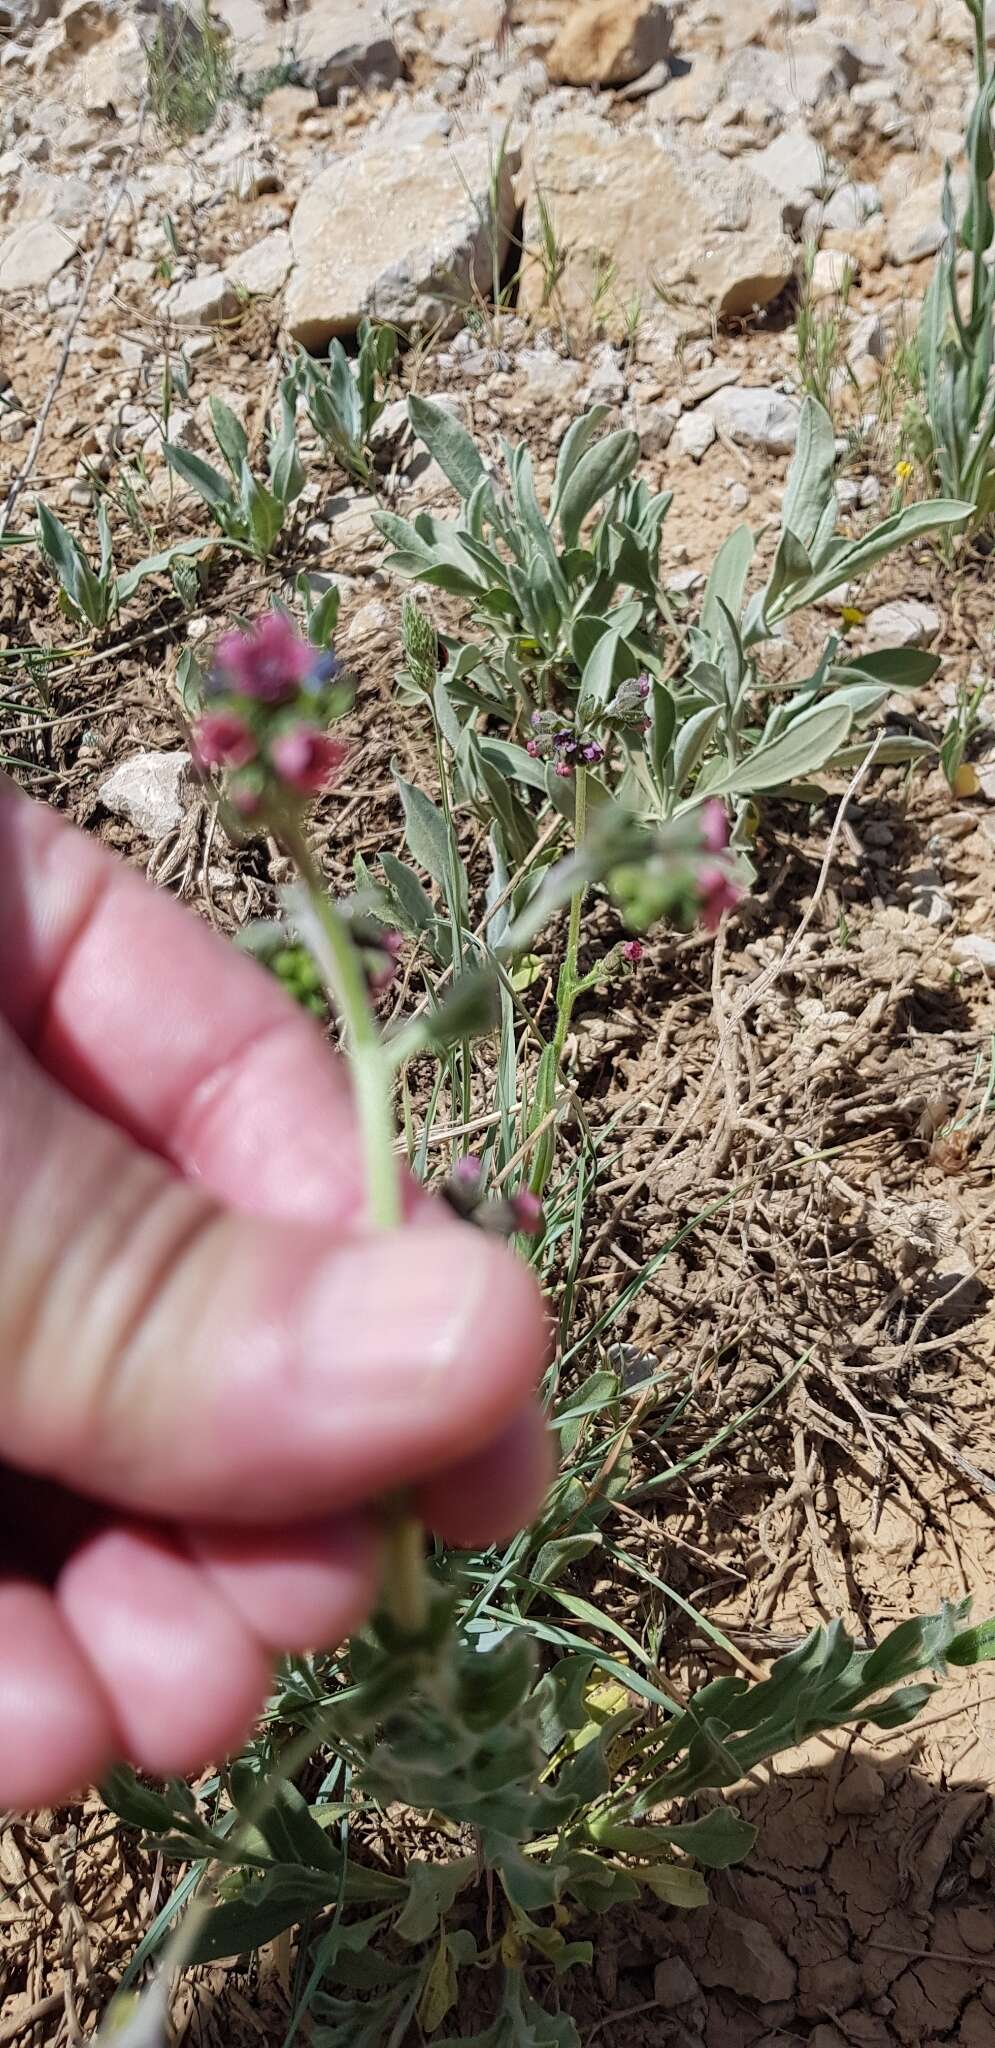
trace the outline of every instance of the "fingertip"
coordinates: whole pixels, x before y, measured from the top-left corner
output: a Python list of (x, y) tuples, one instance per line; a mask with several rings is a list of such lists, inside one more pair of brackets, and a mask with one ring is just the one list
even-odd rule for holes
[(237, 1747), (265, 1703), (269, 1677), (268, 1662), (260, 1644), (199, 1568), (161, 1536), (143, 1527), (119, 1526), (101, 1531), (75, 1553), (62, 1571), (56, 1591), (58, 1607), (72, 1638), (104, 1693), (113, 1700), (123, 1751), (137, 1767), (157, 1776), (183, 1775)]
[(418, 1489), (414, 1500), (419, 1517), (447, 1543), (467, 1547), (505, 1541), (534, 1519), (556, 1471), (554, 1441), (537, 1406), (530, 1404), (486, 1447)]
[(361, 1624), (375, 1601), (378, 1588), (382, 1545), (374, 1522), (358, 1513), (267, 1530), (209, 1526), (186, 1531), (189, 1548), (221, 1595), (259, 1641), (273, 1651), (301, 1652), (334, 1646)]
[(10, 1580), (0, 1586), (0, 1808), (23, 1810), (57, 1803), (99, 1779), (111, 1763), (118, 1742), (109, 1708), (47, 1590), (26, 1581)]

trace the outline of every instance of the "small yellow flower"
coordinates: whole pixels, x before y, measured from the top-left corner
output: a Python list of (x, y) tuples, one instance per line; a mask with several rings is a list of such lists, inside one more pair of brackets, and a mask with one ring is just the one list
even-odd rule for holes
[(844, 605), (841, 610), (841, 620), (845, 629), (850, 629), (862, 625), (865, 621), (865, 615), (858, 607), (850, 605)]
[(898, 483), (903, 484), (911, 478), (913, 473), (913, 464), (907, 460), (900, 460), (895, 467), (895, 478)]

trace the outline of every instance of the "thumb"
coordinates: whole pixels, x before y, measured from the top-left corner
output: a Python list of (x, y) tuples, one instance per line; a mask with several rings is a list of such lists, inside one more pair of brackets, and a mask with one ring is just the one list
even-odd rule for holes
[(542, 1367), (546, 1338), (539, 1295), (524, 1265), (482, 1232), (427, 1225), (371, 1236), (234, 1215), (62, 1092), (0, 1025), (0, 1457), (127, 1509), (164, 1516), (268, 1522), (317, 1514), (431, 1475), (482, 1447), (523, 1405)]

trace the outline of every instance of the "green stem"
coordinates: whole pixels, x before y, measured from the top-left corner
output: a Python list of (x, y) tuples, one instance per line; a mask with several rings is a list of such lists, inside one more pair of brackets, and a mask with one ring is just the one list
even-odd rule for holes
[[(574, 892), (570, 900), (566, 955), (559, 976), (557, 994), (557, 1020), (553, 1043), (556, 1067), (559, 1069), (578, 991), (578, 966), (582, 909), (586, 886), (583, 882)], [(579, 765), (576, 772), (575, 817), (575, 845), (579, 850), (586, 835), (587, 813), (587, 770)]]
[[(582, 910), (587, 885), (581, 882), (570, 898), (566, 952), (557, 982), (556, 1021), (550, 1052), (550, 1067), (539, 1091), (534, 1122), (541, 1122), (552, 1110), (557, 1082), (561, 1072), (564, 1049), (580, 984), (578, 968)], [(556, 1121), (537, 1155), (530, 1185), (534, 1193), (541, 1196), (550, 1174), (555, 1156)], [(575, 847), (580, 848), (586, 835), (587, 817), (587, 770), (580, 764), (576, 769), (575, 792)]]
[[(294, 862), (320, 930), (322, 945), (319, 963), (344, 1034), (354, 1090), (370, 1222), (379, 1229), (395, 1229), (402, 1221), (401, 1183), (392, 1110), (392, 1070), (369, 999), (361, 961), (345, 920), (329, 897), (309, 847), (297, 824), (282, 824), (280, 837)], [(420, 1525), (396, 1508), (388, 1518), (382, 1596), (395, 1621), (408, 1633), (418, 1633), (423, 1626), (428, 1606), (423, 1560), (423, 1540)]]

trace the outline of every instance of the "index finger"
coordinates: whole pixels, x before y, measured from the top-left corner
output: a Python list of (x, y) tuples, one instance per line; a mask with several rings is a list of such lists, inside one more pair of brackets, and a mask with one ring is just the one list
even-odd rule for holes
[(48, 809), (24, 797), (0, 773), (0, 1011), (50, 1074), (80, 1100), (233, 1205), (257, 1213), (335, 1224), (363, 1209), (363, 1187), (347, 1078), (313, 1021), (288, 1000), (274, 980), (194, 916)]

